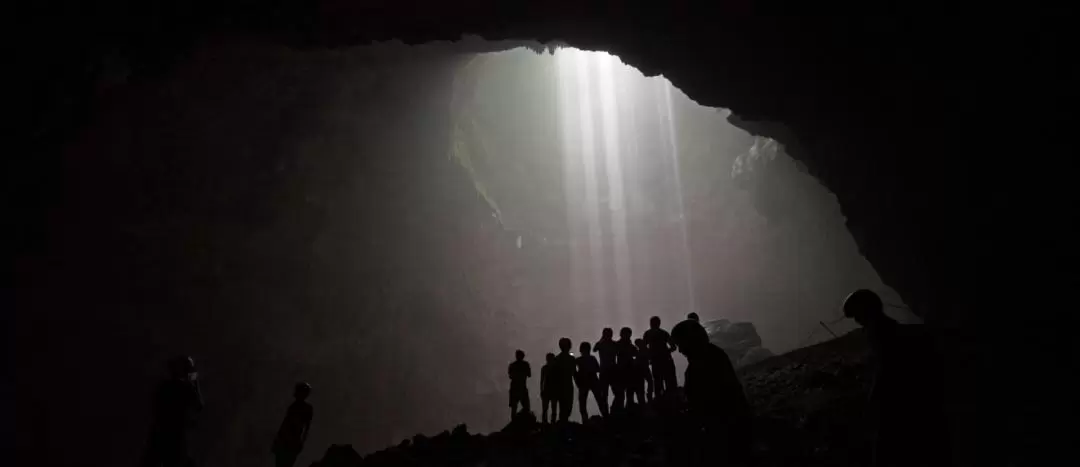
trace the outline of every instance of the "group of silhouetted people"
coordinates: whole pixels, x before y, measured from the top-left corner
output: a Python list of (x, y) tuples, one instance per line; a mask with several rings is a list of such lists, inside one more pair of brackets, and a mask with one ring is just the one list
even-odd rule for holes
[[(607, 417), (611, 411), (619, 412), (632, 405), (641, 405), (663, 396), (678, 387), (673, 352), (683, 343), (682, 351), (689, 361), (687, 394), (693, 393), (697, 388), (722, 387), (726, 391), (713, 393), (709, 388), (700, 393), (723, 399), (720, 405), (729, 405), (736, 408), (724, 414), (738, 414), (742, 421), (746, 403), (740, 385), (723, 350), (711, 344), (696, 315), (692, 312), (687, 320), (676, 326), (674, 335), (661, 328), (661, 318), (653, 316), (642, 338), (633, 339), (633, 329), (623, 327), (615, 341), (613, 328), (604, 328), (596, 345), (585, 342), (580, 343), (578, 356), (571, 355), (572, 341), (565, 337), (558, 340), (559, 354), (548, 353), (540, 372), (541, 422), (551, 421), (567, 422), (573, 410), (575, 385), (581, 420), (589, 420), (588, 397), (592, 394), (602, 416)], [(511, 382), (510, 396), (511, 418), (530, 408), (527, 384), (531, 369), (523, 351), (517, 350), (515, 361), (510, 364), (508, 372)], [(717, 404), (703, 403), (700, 407), (711, 410)], [(715, 361), (715, 355), (725, 356), (723, 362)], [(694, 372), (700, 374), (695, 378), (691, 377)]]
[[(540, 374), (542, 423), (555, 422), (567, 423), (573, 409), (575, 385), (582, 422), (589, 419), (587, 403), (591, 393), (603, 417), (666, 395), (678, 388), (672, 351), (678, 350), (688, 359), (683, 382), (694, 445), (709, 447), (705, 456), (712, 460), (717, 454), (733, 465), (745, 463), (750, 457), (752, 414), (742, 386), (725, 351), (710, 342), (709, 336), (694, 312), (668, 332), (661, 328), (660, 317), (651, 317), (649, 330), (635, 341), (632, 329), (624, 327), (615, 341), (612, 328), (604, 328), (597, 343), (581, 342), (576, 358), (571, 352), (572, 341), (565, 337), (558, 340), (559, 354), (548, 353)], [(942, 465), (948, 461), (940, 393), (940, 376), (935, 369), (938, 361), (919, 326), (901, 325), (884, 314), (881, 299), (870, 290), (857, 290), (844, 301), (844, 314), (866, 328), (877, 370), (870, 398), (874, 421), (874, 465)], [(193, 465), (187, 451), (187, 431), (195, 416), (204, 406), (193, 358), (183, 356), (168, 361), (169, 378), (158, 387), (154, 399), (154, 417), (142, 465), (171, 467)], [(271, 448), (278, 467), (291, 467), (306, 443), (314, 411), (307, 401), (312, 386), (299, 382), (294, 389), (294, 402), (289, 407)], [(523, 351), (518, 350), (508, 369), (512, 421), (520, 413), (532, 413), (527, 383), (533, 374)]]

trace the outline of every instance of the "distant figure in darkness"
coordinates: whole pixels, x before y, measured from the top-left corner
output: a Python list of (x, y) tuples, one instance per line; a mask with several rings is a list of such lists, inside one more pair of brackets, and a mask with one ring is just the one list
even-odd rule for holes
[(589, 419), (587, 406), (588, 394), (592, 393), (597, 402), (601, 415), (606, 417), (608, 414), (606, 398), (601, 398), (599, 375), (600, 368), (598, 360), (591, 353), (591, 344), (587, 342), (582, 342), (579, 347), (581, 355), (577, 359), (577, 371), (575, 375), (578, 391), (579, 412), (583, 423)]
[(604, 328), (602, 331), (602, 338), (592, 346), (599, 356), (600, 370), (600, 398), (604, 400), (606, 406), (609, 397), (609, 393), (614, 391), (616, 385), (616, 347), (613, 337), (613, 332), (612, 328)]
[(692, 312), (688, 314), (687, 319), (691, 321), (698, 322), (700, 322), (700, 318), (696, 312)]
[(634, 382), (634, 390), (640, 400), (652, 401), (655, 396), (652, 374), (650, 370), (650, 363), (647, 357), (648, 353), (647, 345), (644, 340), (639, 338), (634, 341), (636, 347), (638, 351), (638, 358), (634, 361), (637, 368), (637, 377)]
[(917, 465), (946, 465), (950, 459), (944, 418), (940, 359), (933, 351), (934, 346), (921, 325), (901, 325), (884, 313), (882, 300), (872, 290), (860, 289), (848, 296), (843, 305), (845, 316), (853, 319), (865, 328), (871, 347), (875, 374), (870, 396), (871, 411), (874, 415), (875, 436), (873, 465), (882, 466)]
[(549, 372), (549, 383), (552, 387), (554, 397), (557, 401), (559, 418), (559, 422), (567, 422), (572, 412), (574, 393), (574, 375), (576, 367), (576, 360), (570, 352), (573, 342), (568, 338), (562, 337), (558, 343), (560, 352), (555, 358), (553, 372)]
[(531, 368), (529, 364), (525, 359), (525, 352), (518, 349), (515, 353), (516, 360), (509, 365), (508, 370), (508, 375), (511, 381), (509, 403), (511, 410), (511, 420), (513, 420), (517, 414), (517, 407), (519, 403), (522, 407), (522, 413), (528, 413), (530, 410), (530, 404), (527, 383), (527, 379), (531, 377)]
[(306, 400), (311, 391), (311, 386), (307, 382), (296, 383), (294, 391), (294, 401), (287, 410), (286, 415), (280, 427), (273, 444), (272, 451), (275, 455), (276, 467), (292, 467), (303, 448), (309, 433), (313, 412), (313, 408)]
[(671, 354), (676, 348), (671, 342), (668, 332), (660, 328), (661, 322), (660, 317), (654, 316), (650, 320), (650, 329), (644, 333), (644, 339), (648, 348), (648, 353), (652, 366), (652, 372), (654, 383), (654, 390), (657, 397), (661, 397), (669, 391), (677, 388), (677, 380), (674, 362)]
[(702, 430), (705, 438), (700, 445), (720, 446), (720, 450), (730, 463), (742, 463), (747, 461), (750, 453), (752, 420), (750, 408), (744, 394), (743, 388), (727, 355), (722, 349), (711, 343), (705, 329), (697, 322), (687, 320), (676, 325), (672, 332), (672, 340), (682, 354), (686, 356), (688, 363), (684, 379), (685, 392), (691, 417)]
[(632, 339), (632, 329), (624, 326), (620, 331), (620, 338), (616, 343), (616, 374), (614, 388), (615, 393), (612, 411), (620, 411), (633, 401), (632, 385), (637, 375), (637, 369), (636, 365), (637, 351)]
[(168, 364), (170, 378), (159, 385), (154, 397), (153, 418), (148, 446), (143, 458), (143, 467), (180, 467), (193, 465), (187, 451), (187, 433), (194, 420), (194, 416), (204, 407), (193, 358), (186, 356), (172, 358)]
[(551, 407), (551, 420), (554, 421), (557, 415), (557, 401), (554, 397), (553, 384), (552, 386), (551, 374), (554, 370), (555, 354), (550, 352), (546, 354), (546, 363), (542, 366), (540, 379), (542, 406), (542, 416), (541, 420), (543, 424), (548, 424), (548, 412), (549, 404)]

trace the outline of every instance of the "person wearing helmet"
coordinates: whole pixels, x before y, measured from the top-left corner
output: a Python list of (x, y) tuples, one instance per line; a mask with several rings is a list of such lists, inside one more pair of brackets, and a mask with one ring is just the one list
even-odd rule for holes
[(940, 360), (933, 351), (933, 344), (924, 333), (922, 325), (901, 325), (884, 313), (883, 303), (877, 294), (869, 290), (861, 289), (850, 294), (844, 301), (843, 310), (845, 316), (854, 320), (865, 329), (871, 348), (871, 360), (875, 373), (870, 392), (869, 401), (875, 427), (872, 465), (940, 465), (948, 462), (945, 425), (942, 408)]
[(554, 370), (549, 376), (549, 382), (552, 386), (554, 397), (557, 401), (559, 422), (568, 422), (573, 407), (574, 389), (574, 375), (576, 367), (576, 358), (571, 354), (572, 342), (569, 338), (564, 337), (559, 339), (558, 344), (560, 352), (554, 359)]
[(541, 421), (544, 425), (548, 423), (548, 413), (549, 405), (551, 408), (551, 420), (553, 423), (557, 415), (557, 401), (554, 397), (554, 391), (551, 376), (554, 371), (555, 354), (550, 352), (545, 355), (545, 363), (541, 369), (540, 381), (542, 405), (542, 416)]
[(154, 398), (153, 416), (149, 444), (143, 458), (143, 466), (185, 466), (191, 463), (187, 447), (187, 434), (196, 414), (203, 408), (203, 400), (197, 377), (198, 376), (193, 359), (188, 356), (179, 356), (169, 360), (167, 365), (170, 378), (159, 385)]
[(574, 378), (578, 388), (578, 397), (579, 411), (582, 423), (589, 419), (587, 404), (588, 396), (591, 392), (596, 399), (601, 415), (606, 417), (607, 413), (606, 400), (600, 399), (599, 382), (599, 364), (595, 356), (591, 355), (591, 344), (588, 342), (581, 342), (579, 348), (581, 355), (577, 357), (577, 371)]
[(511, 411), (511, 420), (513, 421), (517, 413), (517, 408), (520, 403), (522, 409), (522, 413), (528, 413), (530, 410), (530, 403), (527, 385), (527, 381), (531, 376), (531, 367), (525, 359), (525, 352), (521, 350), (516, 350), (515, 355), (515, 361), (509, 364), (508, 369), (508, 375), (511, 381), (509, 403)]
[(632, 390), (636, 394), (639, 401), (652, 401), (654, 396), (654, 390), (652, 373), (650, 367), (649, 359), (645, 357), (648, 353), (647, 345), (644, 339), (639, 338), (634, 340), (634, 344), (638, 351), (638, 357), (635, 361), (635, 365), (637, 371)]
[(613, 387), (614, 391), (614, 399), (612, 407), (613, 412), (622, 411), (633, 399), (632, 385), (637, 373), (636, 363), (637, 351), (632, 339), (633, 331), (628, 327), (623, 327), (620, 331), (620, 339), (615, 342), (616, 358), (616, 368)]
[(609, 394), (614, 391), (617, 384), (615, 376), (616, 374), (616, 347), (613, 338), (613, 328), (603, 328), (601, 339), (594, 344), (593, 348), (598, 355), (600, 367), (600, 393), (599, 398), (604, 400), (604, 405), (608, 405)]
[(309, 433), (313, 412), (312, 406), (306, 401), (311, 391), (311, 385), (305, 382), (295, 384), (293, 397), (294, 401), (287, 410), (286, 415), (280, 427), (273, 444), (272, 451), (275, 456), (277, 467), (292, 467), (303, 448)]
[(672, 341), (686, 358), (688, 363), (684, 377), (684, 387), (690, 416), (706, 437), (702, 445), (715, 445), (723, 447), (720, 451), (729, 462), (739, 464), (747, 461), (750, 448), (751, 412), (741, 384), (725, 351), (710, 342), (706, 331), (697, 321), (685, 320), (676, 325), (671, 332)]
[(660, 327), (661, 321), (659, 317), (653, 316), (650, 320), (650, 328), (643, 336), (648, 349), (648, 356), (652, 366), (653, 385), (657, 397), (661, 397), (667, 392), (677, 387), (677, 381), (675, 365), (671, 354), (675, 349), (671, 342), (669, 333)]

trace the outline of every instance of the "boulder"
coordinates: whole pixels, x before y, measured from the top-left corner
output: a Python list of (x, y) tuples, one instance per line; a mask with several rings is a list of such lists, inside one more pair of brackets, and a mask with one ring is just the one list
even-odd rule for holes
[(737, 368), (755, 363), (772, 356), (772, 352), (763, 347), (761, 338), (758, 334), (754, 325), (749, 322), (734, 322), (724, 319), (703, 322), (702, 324), (709, 336), (711, 342), (725, 350), (731, 360), (733, 365)]

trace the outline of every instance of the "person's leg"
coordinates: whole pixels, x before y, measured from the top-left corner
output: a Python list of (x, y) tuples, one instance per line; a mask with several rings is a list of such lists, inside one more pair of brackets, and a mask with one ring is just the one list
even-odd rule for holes
[(520, 399), (522, 407), (522, 412), (527, 413), (531, 412), (531, 404), (529, 395), (527, 389), (525, 389), (520, 396)]
[(589, 392), (588, 387), (578, 387), (578, 393), (579, 413), (581, 417), (581, 423), (587, 422), (589, 417), (588, 414), (587, 403)]
[(612, 412), (621, 412), (624, 406), (625, 398), (625, 390), (624, 385), (620, 382), (614, 381), (612, 384), (612, 388), (614, 393), (612, 407)]
[(676, 371), (675, 365), (673, 360), (671, 360), (667, 363), (666, 374), (665, 389), (669, 391), (677, 388), (678, 387)]
[(541, 422), (545, 425), (547, 422), (547, 417), (549, 405), (550, 402), (547, 397), (542, 397), (542, 413)]
[(662, 364), (654, 361), (652, 368), (652, 380), (655, 396), (660, 397), (666, 392), (664, 376), (664, 369)]
[(572, 391), (562, 395), (560, 402), (560, 414), (559, 418), (560, 422), (568, 422), (573, 408), (573, 395)]
[(600, 414), (603, 418), (609, 416), (607, 394), (603, 389), (602, 385), (598, 383), (593, 389), (593, 393), (595, 398), (596, 399)]

